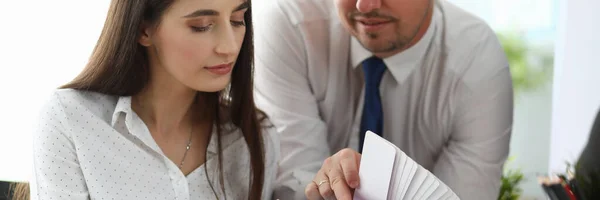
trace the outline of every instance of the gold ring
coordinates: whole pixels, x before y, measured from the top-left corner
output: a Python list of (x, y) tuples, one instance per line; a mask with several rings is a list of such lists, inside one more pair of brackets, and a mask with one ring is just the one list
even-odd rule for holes
[(317, 185), (319, 187), (324, 183), (328, 182), (328, 180), (324, 180), (320, 181)]

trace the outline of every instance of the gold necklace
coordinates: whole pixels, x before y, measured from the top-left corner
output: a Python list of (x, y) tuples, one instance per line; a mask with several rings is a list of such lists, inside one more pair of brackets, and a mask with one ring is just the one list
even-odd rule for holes
[(191, 128), (190, 127), (190, 132), (188, 142), (186, 146), (186, 149), (184, 155), (180, 164), (179, 166), (180, 170), (184, 164), (185, 159), (189, 150), (191, 146), (192, 140), (192, 136), (193, 124)]

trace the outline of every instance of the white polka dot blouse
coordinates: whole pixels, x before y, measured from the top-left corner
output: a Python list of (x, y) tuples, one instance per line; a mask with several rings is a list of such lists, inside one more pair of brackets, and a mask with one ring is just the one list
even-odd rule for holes
[[(240, 131), (223, 134), (222, 139), (223, 157), (224, 195), (218, 181), (217, 150), (216, 137), (212, 137), (207, 148), (207, 162), (186, 176), (179, 170), (178, 166), (164, 155), (154, 140), (143, 121), (131, 110), (131, 97), (118, 97), (69, 89), (62, 89), (55, 92), (40, 112), (38, 127), (33, 135), (34, 169), (34, 180), (31, 180), (32, 199), (48, 200), (83, 199), (112, 200), (121, 199), (125, 200), (150, 199), (165, 200), (169, 199), (180, 200), (228, 199), (247, 199), (250, 166), (248, 149)], [(277, 172), (277, 164), (279, 156), (279, 142), (274, 127), (264, 129), (263, 134), (265, 149), (265, 171), (263, 199), (270, 199)], [(215, 193), (208, 183), (211, 180)]]

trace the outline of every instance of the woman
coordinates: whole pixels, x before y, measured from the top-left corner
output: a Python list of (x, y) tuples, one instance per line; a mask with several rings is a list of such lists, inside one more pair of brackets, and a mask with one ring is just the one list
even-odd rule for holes
[(255, 108), (252, 92), (252, 71), (253, 53), (250, 0), (112, 0), (102, 33), (86, 68), (74, 80), (55, 92), (42, 111), (38, 130), (34, 136), (34, 150), (35, 184), (32, 188), (33, 198), (51, 199), (270, 199), (279, 149), (275, 135), (266, 122), (264, 115)]

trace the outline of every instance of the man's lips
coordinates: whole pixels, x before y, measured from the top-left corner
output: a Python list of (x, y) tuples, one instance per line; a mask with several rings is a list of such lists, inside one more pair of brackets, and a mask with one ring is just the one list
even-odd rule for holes
[(358, 17), (354, 19), (355, 21), (364, 25), (378, 25), (388, 23), (393, 21), (389, 19), (379, 18), (370, 18)]
[(385, 18), (372, 18), (374, 17), (368, 18), (362, 17), (358, 17), (354, 19), (358, 28), (364, 30), (362, 31), (371, 32), (376, 32), (381, 30), (389, 25), (393, 20)]

